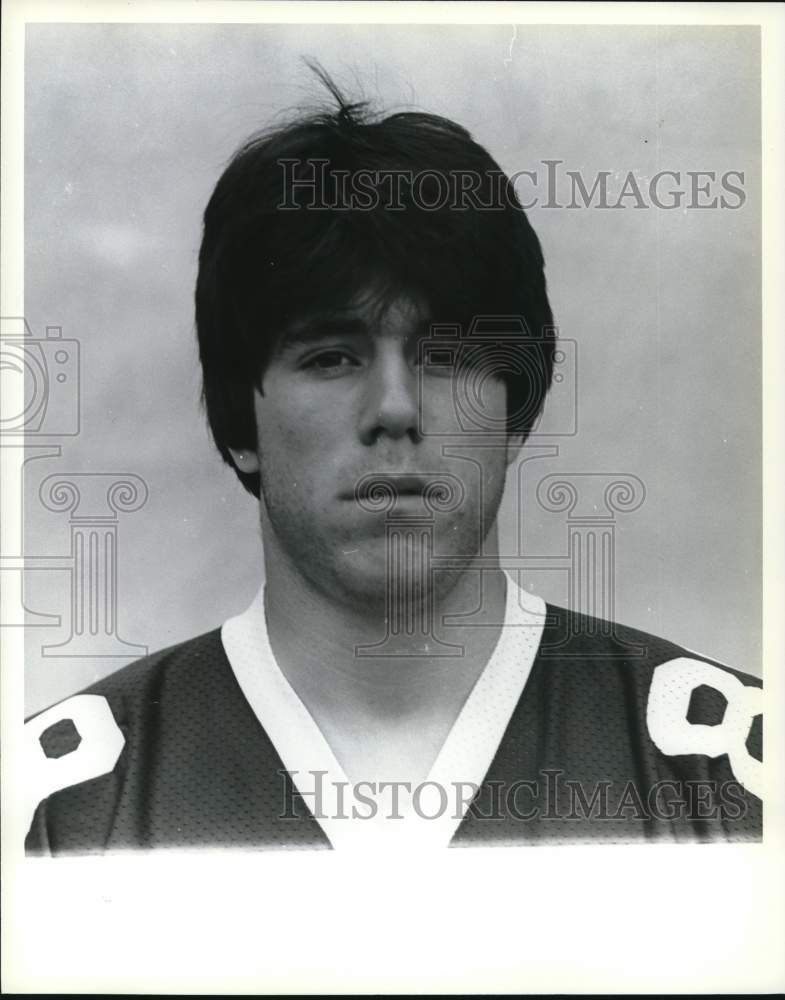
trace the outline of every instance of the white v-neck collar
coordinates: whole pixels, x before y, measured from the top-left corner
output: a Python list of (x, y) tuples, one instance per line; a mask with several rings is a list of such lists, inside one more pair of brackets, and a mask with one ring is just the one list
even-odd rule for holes
[[(418, 794), (415, 809), (409, 796), (400, 788), (398, 818), (388, 818), (393, 811), (390, 788), (378, 801), (378, 814), (366, 819), (370, 811), (368, 783), (359, 782), (352, 786), (313, 717), (280, 670), (269, 643), (264, 606), (264, 585), (245, 612), (226, 621), (220, 633), (226, 654), (241, 690), (301, 794), (335, 849), (379, 848), (418, 849), (447, 846), (470, 804), (470, 786), (481, 786), (528, 678), (540, 642), (545, 619), (545, 601), (521, 589), (508, 572), (504, 625), (495, 649), (469, 695)], [(313, 796), (318, 785), (321, 799)]]

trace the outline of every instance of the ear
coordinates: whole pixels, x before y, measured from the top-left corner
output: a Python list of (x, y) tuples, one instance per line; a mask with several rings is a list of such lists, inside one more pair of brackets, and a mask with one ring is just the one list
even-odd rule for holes
[(506, 462), (509, 467), (518, 456), (525, 443), (527, 435), (521, 431), (517, 433), (511, 433), (507, 435), (507, 445)]
[(228, 448), (235, 465), (239, 471), (245, 474), (253, 474), (259, 471), (259, 462), (256, 452), (250, 449), (236, 449)]

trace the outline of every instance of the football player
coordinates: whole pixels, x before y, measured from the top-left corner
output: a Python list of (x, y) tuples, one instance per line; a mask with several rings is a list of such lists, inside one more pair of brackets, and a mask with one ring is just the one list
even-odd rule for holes
[(250, 607), (214, 631), (139, 660), (26, 723), (30, 853), (60, 854), (158, 847), (330, 848), (520, 845), (543, 841), (756, 839), (761, 836), (761, 688), (758, 680), (657, 637), (551, 605), (524, 590), (499, 558), (497, 516), (507, 474), (541, 411), (552, 376), (556, 345), (541, 248), (508, 177), (460, 124), (423, 113), (374, 114), (365, 104), (349, 104), (326, 77), (335, 105), (254, 137), (234, 155), (206, 207), (196, 292), (196, 318), (206, 412), (218, 450), (259, 505), (265, 582)]

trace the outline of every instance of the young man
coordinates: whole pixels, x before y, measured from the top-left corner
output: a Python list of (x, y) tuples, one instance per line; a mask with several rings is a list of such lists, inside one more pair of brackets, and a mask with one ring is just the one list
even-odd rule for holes
[(507, 472), (540, 413), (553, 370), (555, 341), (540, 247), (507, 176), (462, 127), (424, 113), (374, 117), (362, 105), (349, 105), (328, 82), (338, 106), (249, 141), (226, 168), (206, 209), (196, 294), (196, 314), (207, 416), (220, 453), (259, 502), (266, 582), (251, 607), (218, 630), (141, 660), (28, 722), (31, 826), (26, 845), (32, 854), (185, 846), (411, 848), (605, 839), (743, 839), (760, 837), (760, 682), (644, 633), (555, 608), (525, 592), (499, 562), (496, 518)]

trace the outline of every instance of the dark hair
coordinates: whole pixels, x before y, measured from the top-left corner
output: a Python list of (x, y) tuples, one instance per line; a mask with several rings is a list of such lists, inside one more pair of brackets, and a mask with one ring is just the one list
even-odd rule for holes
[[(203, 400), (214, 441), (225, 461), (233, 465), (228, 447), (251, 449), (257, 444), (253, 399), (276, 335), (297, 317), (344, 306), (362, 289), (379, 289), (380, 300), (397, 291), (421, 296), (434, 320), (468, 326), (476, 315), (520, 317), (529, 346), (525, 373), (504, 375), (508, 385), (508, 429), (528, 433), (540, 412), (551, 380), (555, 339), (540, 245), (510, 182), (487, 151), (459, 124), (429, 113), (400, 112), (383, 117), (363, 102), (349, 104), (328, 76), (315, 69), (335, 101), (335, 108), (302, 115), (286, 124), (252, 137), (236, 152), (218, 182), (206, 208), (196, 287), (196, 324), (203, 375)], [(365, 188), (350, 201), (341, 198), (340, 171), (351, 180), (365, 174)], [(259, 497), (259, 476), (236, 472), (246, 489)]]

